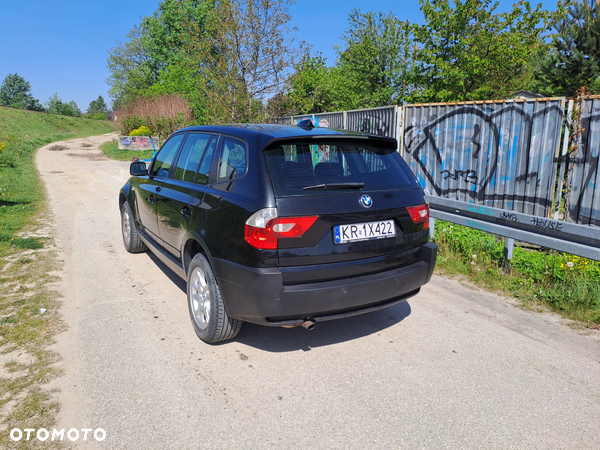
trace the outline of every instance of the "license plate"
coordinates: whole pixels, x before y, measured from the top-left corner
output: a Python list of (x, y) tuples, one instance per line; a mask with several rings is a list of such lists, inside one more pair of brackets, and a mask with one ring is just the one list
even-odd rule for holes
[(341, 225), (334, 226), (334, 242), (337, 244), (342, 244), (346, 243), (389, 238), (396, 236), (394, 222), (393, 220), (385, 220), (376, 222)]

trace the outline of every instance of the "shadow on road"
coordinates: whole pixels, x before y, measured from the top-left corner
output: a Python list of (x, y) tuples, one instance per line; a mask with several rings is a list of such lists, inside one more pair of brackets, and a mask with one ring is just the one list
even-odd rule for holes
[(356, 339), (376, 333), (399, 323), (411, 314), (411, 308), (409, 303), (406, 301), (399, 304), (374, 312), (348, 318), (318, 323), (314, 330), (308, 331), (301, 327), (291, 329), (268, 327), (247, 323), (243, 324), (241, 332), (234, 340), (249, 346), (269, 352), (284, 352), (301, 350), (309, 351), (313, 348), (322, 347)]
[(156, 256), (149, 250), (146, 254), (157, 266), (186, 296), (187, 294), (187, 282), (180, 277), (174, 272)]
[[(269, 352), (284, 352), (301, 350), (309, 351), (313, 348), (322, 347), (356, 339), (376, 333), (399, 323), (411, 314), (411, 308), (409, 303), (406, 301), (399, 304), (374, 312), (348, 318), (317, 323), (315, 329), (308, 331), (301, 327), (289, 329), (277, 327), (269, 327), (248, 323), (244, 323), (241, 331), (234, 341)], [(186, 282), (173, 272), (152, 253), (148, 252), (148, 256), (181, 291), (187, 295)], [(230, 341), (226, 341), (219, 345), (225, 345)]]

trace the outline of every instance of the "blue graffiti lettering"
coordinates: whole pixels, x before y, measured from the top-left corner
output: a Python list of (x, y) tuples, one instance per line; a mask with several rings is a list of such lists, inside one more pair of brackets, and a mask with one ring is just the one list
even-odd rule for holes
[(478, 229), (484, 231), (489, 232), (490, 230), (490, 226), (484, 223), (478, 222), (471, 220), (466, 221), (466, 226)]
[(486, 215), (493, 216), (493, 210), (489, 208), (481, 206), (477, 206), (471, 205), (468, 208), (470, 212), (474, 212), (480, 214)]

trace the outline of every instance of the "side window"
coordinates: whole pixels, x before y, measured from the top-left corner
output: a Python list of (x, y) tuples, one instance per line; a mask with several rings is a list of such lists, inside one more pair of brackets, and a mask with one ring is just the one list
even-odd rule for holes
[(234, 179), (243, 175), (246, 169), (246, 150), (245, 145), (238, 141), (227, 138), (224, 141), (221, 159), (219, 162), (218, 181), (224, 181)]
[(206, 134), (190, 133), (180, 154), (175, 170), (173, 179), (189, 182), (193, 182), (199, 165), (207, 144), (211, 136)]
[(160, 150), (156, 157), (155, 161), (152, 167), (151, 176), (162, 177), (167, 177), (180, 144), (186, 134), (180, 134), (173, 137), (166, 142)]
[(212, 161), (218, 138), (214, 136), (205, 152), (201, 162), (197, 177), (196, 182), (200, 184), (208, 184), (209, 180), (209, 175)]

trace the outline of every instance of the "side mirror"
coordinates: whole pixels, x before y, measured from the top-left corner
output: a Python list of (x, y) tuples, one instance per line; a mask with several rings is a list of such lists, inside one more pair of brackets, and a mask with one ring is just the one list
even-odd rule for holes
[(148, 174), (146, 166), (147, 165), (143, 162), (132, 162), (130, 166), (130, 175), (135, 176), (144, 176)]

